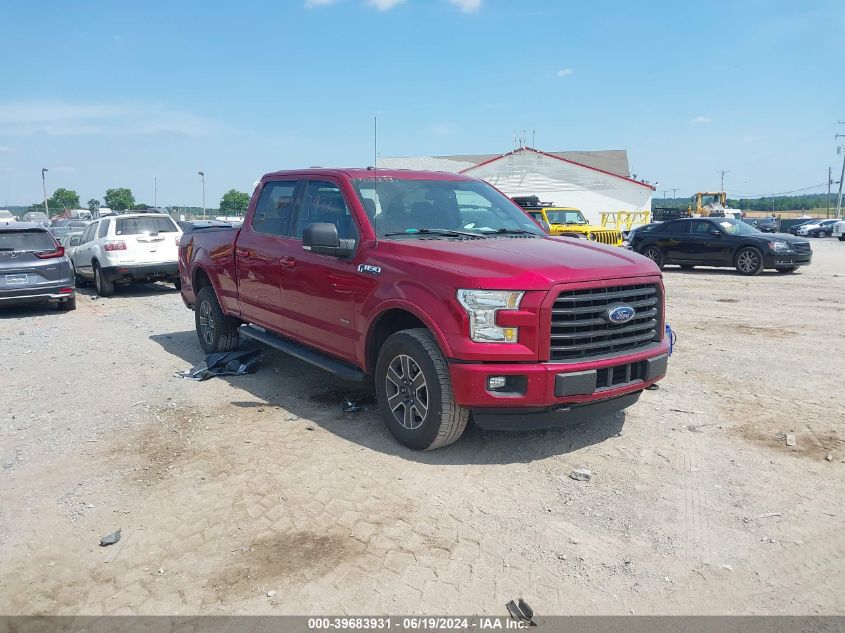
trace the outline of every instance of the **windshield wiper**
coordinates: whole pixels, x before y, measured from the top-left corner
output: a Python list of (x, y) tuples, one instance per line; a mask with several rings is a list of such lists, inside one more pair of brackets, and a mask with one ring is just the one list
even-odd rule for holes
[(521, 229), (503, 228), (499, 228), (490, 234), (497, 234), (501, 235), (505, 234), (528, 235), (536, 236), (538, 234), (531, 231)]
[(482, 238), (483, 234), (447, 229), (440, 229), (436, 228), (432, 229), (423, 228), (408, 231), (394, 232), (388, 232), (384, 234), (385, 237), (402, 235), (406, 236), (425, 235), (439, 235), (449, 237), (459, 237)]

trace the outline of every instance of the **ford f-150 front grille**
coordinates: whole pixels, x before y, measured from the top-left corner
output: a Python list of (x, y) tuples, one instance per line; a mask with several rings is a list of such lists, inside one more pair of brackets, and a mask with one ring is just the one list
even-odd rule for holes
[[(634, 351), (660, 340), (659, 325), (661, 321), (662, 301), (658, 285), (653, 284), (639, 284), (635, 285), (580, 289), (561, 292), (553, 305), (551, 321), (550, 361), (571, 361), (610, 356), (620, 353)], [(622, 306), (633, 308), (633, 316), (621, 323), (614, 323), (610, 314), (613, 309)]]

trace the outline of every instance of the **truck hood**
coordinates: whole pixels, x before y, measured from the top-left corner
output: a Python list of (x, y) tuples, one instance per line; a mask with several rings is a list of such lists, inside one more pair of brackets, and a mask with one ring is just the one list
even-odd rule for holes
[(546, 290), (559, 283), (630, 277), (660, 275), (660, 271), (651, 260), (621, 248), (602, 245), (583, 239), (545, 236), (536, 238), (514, 237), (499, 237), (474, 240), (420, 239), (398, 240), (379, 243), (386, 247), (385, 254), (390, 253), (405, 260), (410, 260), (462, 276), (474, 278), (481, 288), (510, 288), (528, 290)]

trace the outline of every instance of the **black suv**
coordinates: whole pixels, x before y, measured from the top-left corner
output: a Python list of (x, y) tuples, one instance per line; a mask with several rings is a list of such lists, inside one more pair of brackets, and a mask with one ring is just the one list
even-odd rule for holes
[(647, 232), (635, 232), (631, 246), (633, 250), (650, 258), (661, 268), (666, 264), (677, 264), (687, 269), (697, 266), (734, 267), (743, 275), (757, 275), (764, 269), (775, 269), (785, 274), (811, 262), (812, 253), (809, 241), (786, 234), (765, 234), (745, 222), (728, 218), (686, 218), (664, 223)]
[(778, 232), (779, 224), (777, 219), (773, 217), (764, 217), (756, 220), (755, 226), (762, 232), (767, 233), (774, 233)]

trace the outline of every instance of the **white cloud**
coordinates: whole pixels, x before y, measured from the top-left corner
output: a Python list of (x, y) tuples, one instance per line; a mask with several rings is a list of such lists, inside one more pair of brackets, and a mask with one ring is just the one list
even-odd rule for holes
[(305, 8), (310, 9), (331, 5), (336, 3), (339, 0), (305, 0)]
[(449, 0), (451, 3), (465, 13), (469, 13), (474, 12), (480, 9), (482, 4), (483, 0)]
[(406, 0), (367, 0), (366, 5), (374, 8), (380, 11), (387, 11), (391, 9), (405, 1)]
[(573, 75), (575, 73), (574, 69), (570, 68), (563, 68), (558, 71), (557, 74), (558, 77), (565, 77)]
[(128, 104), (109, 104), (101, 103), (87, 104), (52, 102), (0, 102), (0, 135), (25, 136), (39, 134), (59, 136), (147, 135), (164, 134), (174, 134), (186, 136), (202, 136), (219, 125), (213, 120), (193, 114), (156, 105)]
[(0, 153), (10, 153), (15, 151), (15, 148), (10, 146), (0, 146)]
[(709, 124), (711, 121), (710, 117), (704, 116), (697, 116), (691, 119), (692, 124), (700, 125), (703, 124)]

